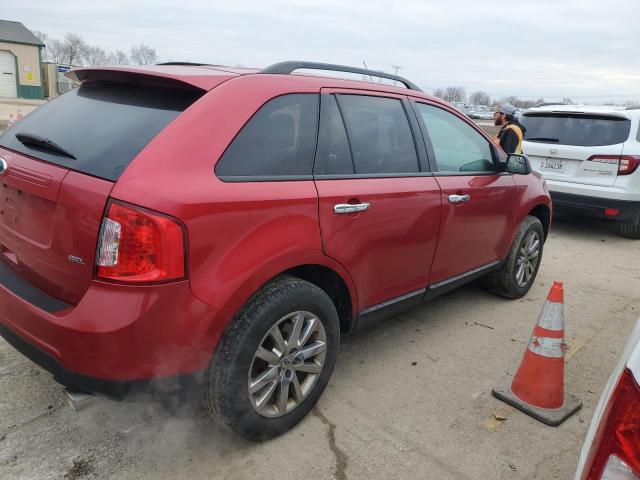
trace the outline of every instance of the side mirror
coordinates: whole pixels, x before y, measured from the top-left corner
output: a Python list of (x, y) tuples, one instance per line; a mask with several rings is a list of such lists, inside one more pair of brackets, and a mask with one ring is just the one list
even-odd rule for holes
[(506, 170), (508, 173), (526, 175), (531, 173), (532, 169), (527, 157), (525, 155), (513, 154), (509, 154), (507, 161)]

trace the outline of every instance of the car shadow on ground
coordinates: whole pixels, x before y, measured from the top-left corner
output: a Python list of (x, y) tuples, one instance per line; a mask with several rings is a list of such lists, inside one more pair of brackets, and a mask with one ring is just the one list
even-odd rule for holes
[(568, 214), (554, 213), (551, 229), (551, 238), (554, 238), (556, 233), (564, 235), (576, 235), (588, 239), (595, 239), (599, 238), (602, 240), (610, 238), (616, 238), (627, 241), (633, 240), (624, 239), (618, 235), (616, 222), (610, 220), (586, 217), (574, 216)]

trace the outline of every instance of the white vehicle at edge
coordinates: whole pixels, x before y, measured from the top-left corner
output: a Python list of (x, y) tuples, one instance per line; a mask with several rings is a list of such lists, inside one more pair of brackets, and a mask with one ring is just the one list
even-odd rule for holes
[(640, 109), (608, 106), (547, 105), (526, 110), (518, 120), (526, 128), (523, 150), (530, 160), (533, 169), (544, 175), (556, 210), (617, 220), (619, 233), (628, 238), (640, 239)]
[(614, 371), (596, 408), (580, 457), (575, 480), (640, 480), (640, 322), (639, 320), (623, 352), (619, 363)]

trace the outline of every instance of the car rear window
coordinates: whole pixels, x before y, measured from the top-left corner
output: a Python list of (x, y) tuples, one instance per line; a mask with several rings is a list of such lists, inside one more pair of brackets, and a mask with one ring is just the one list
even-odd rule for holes
[[(0, 146), (67, 168), (111, 181), (116, 181), (137, 154), (164, 128), (183, 111), (202, 95), (201, 91), (119, 84), (94, 83), (81, 85), (39, 108), (17, 123), (0, 137)], [(25, 146), (15, 135), (26, 134), (49, 140), (72, 155), (76, 159), (30, 144)]]
[(613, 145), (625, 142), (629, 138), (630, 128), (630, 120), (619, 117), (596, 115), (551, 113), (553, 114), (525, 114), (520, 118), (520, 122), (526, 129), (524, 140), (534, 142), (555, 143), (564, 145), (583, 146), (598, 146)]

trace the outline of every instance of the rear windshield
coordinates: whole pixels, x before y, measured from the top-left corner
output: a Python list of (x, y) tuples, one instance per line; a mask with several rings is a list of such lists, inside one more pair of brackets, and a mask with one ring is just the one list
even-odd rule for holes
[[(108, 180), (115, 181), (147, 143), (203, 93), (198, 91), (104, 83), (100, 84), (86, 84), (70, 91), (34, 111), (0, 136), (0, 146), (77, 171)], [(31, 142), (24, 143), (24, 136), (49, 140), (75, 158), (39, 146)], [(23, 138), (22, 143), (16, 136)]]
[(630, 120), (624, 118), (595, 115), (562, 114), (554, 113), (552, 114), (526, 114), (520, 117), (520, 123), (526, 128), (525, 140), (535, 142), (557, 143), (562, 145), (585, 146), (602, 146), (623, 143), (628, 139), (630, 131)]

